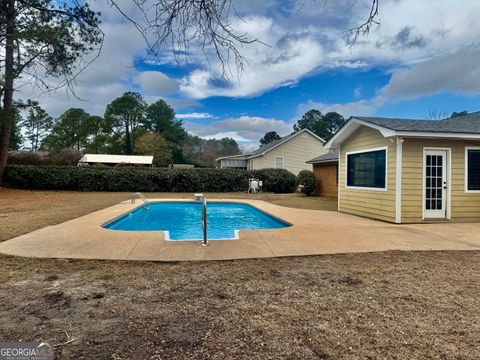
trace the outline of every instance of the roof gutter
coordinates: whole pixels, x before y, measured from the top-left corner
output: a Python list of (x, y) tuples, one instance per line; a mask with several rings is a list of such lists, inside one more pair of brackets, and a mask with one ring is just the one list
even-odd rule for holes
[(311, 164), (316, 164), (333, 163), (338, 163), (338, 159), (329, 159), (331, 160), (327, 160), (313, 161), (314, 162), (310, 161), (306, 161), (306, 163)]

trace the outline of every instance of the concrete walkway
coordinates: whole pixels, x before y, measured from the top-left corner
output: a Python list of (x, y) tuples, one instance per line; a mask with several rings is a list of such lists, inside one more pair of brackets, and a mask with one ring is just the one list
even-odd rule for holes
[[(239, 240), (211, 240), (208, 247), (202, 247), (199, 241), (164, 241), (163, 232), (143, 232), (119, 231), (104, 229), (101, 225), (133, 209), (136, 205), (125, 202), (61, 224), (44, 228), (0, 243), (0, 253), (27, 257), (97, 259), (174, 261), (189, 260), (217, 260), (343, 253), (366, 252), (393, 250), (480, 250), (480, 224), (435, 224), (395, 225), (335, 212), (307, 210), (282, 207), (258, 200), (226, 200), (236, 202), (247, 203), (293, 224), (289, 228), (262, 230), (241, 230)], [(164, 201), (183, 201), (175, 199), (164, 199)]]

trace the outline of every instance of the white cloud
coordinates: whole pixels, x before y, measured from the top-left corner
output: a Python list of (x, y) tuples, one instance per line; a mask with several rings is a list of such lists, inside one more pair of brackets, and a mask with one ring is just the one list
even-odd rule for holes
[(449, 92), (468, 94), (480, 94), (480, 46), (472, 46), (460, 50), (454, 53), (425, 61), (407, 69), (401, 69), (394, 71), (388, 84), (381, 89), (380, 93), (385, 96), (408, 98), (412, 98), (436, 93)]
[(360, 98), (362, 95), (362, 90), (361, 86), (359, 86), (355, 88), (353, 92), (353, 96), (356, 98)]
[(190, 133), (201, 137), (210, 138), (231, 137), (238, 141), (249, 142), (258, 142), (264, 135), (267, 131), (275, 131), (282, 136), (286, 135), (292, 132), (292, 124), (276, 119), (251, 116), (241, 116), (237, 118), (231, 118), (219, 121), (212, 122), (206, 126), (205, 125), (192, 122), (185, 122), (185, 126)]
[(324, 114), (330, 112), (336, 112), (347, 118), (351, 116), (369, 116), (374, 114), (376, 110), (385, 104), (386, 98), (382, 96), (378, 96), (368, 100), (364, 99), (352, 102), (344, 103), (337, 103), (331, 104), (319, 102), (311, 101), (301, 104), (297, 108), (295, 119), (300, 119), (302, 115), (310, 109), (314, 109), (318, 110)]
[[(200, 99), (212, 96), (222, 96), (241, 97), (258, 95), (265, 90), (294, 83), (313, 70), (321, 63), (324, 56), (321, 46), (307, 30), (289, 31), (275, 24), (272, 19), (265, 17), (251, 16), (241, 21), (237, 21), (232, 25), (240, 33), (246, 33), (254, 38), (258, 38), (268, 45), (256, 43), (241, 48), (242, 54), (248, 61), (239, 80), (233, 80), (228, 84), (218, 84), (223, 72), (220, 66), (210, 68), (196, 69), (183, 79), (181, 87), (182, 91), (189, 96)], [(228, 64), (230, 68), (235, 69), (233, 61)]]
[[(476, 22), (480, 14), (477, 0), (463, 0), (461, 6), (452, 5), (451, 0), (440, 0), (435, 2), (408, 0), (383, 0), (380, 10), (381, 26), (373, 28), (369, 35), (363, 38), (351, 49), (344, 41), (345, 29), (361, 24), (367, 16), (372, 0), (360, 0), (355, 2), (344, 0), (320, 4), (314, 1), (299, 1), (286, 3), (270, 1), (259, 7), (254, 7), (256, 14), (249, 13), (247, 5), (241, 7), (242, 21), (233, 21), (231, 25), (241, 33), (245, 33), (270, 45), (254, 44), (242, 47), (241, 52), (248, 61), (239, 80), (226, 85), (220, 82), (221, 70), (214, 61), (206, 62), (199, 51), (193, 55), (199, 65), (182, 80), (181, 90), (188, 96), (199, 99), (215, 96), (248, 97), (254, 96), (278, 87), (293, 83), (315, 72), (341, 68), (355, 69), (379, 65), (411, 66), (433, 58), (447, 54), (477, 41)], [(234, 69), (236, 65), (231, 62), (230, 67)]]
[(179, 84), (176, 80), (169, 77), (161, 72), (157, 71), (144, 71), (135, 76), (134, 80), (136, 84), (138, 84), (143, 92), (151, 94), (166, 94), (176, 92), (179, 88)]
[(186, 113), (176, 114), (176, 117), (180, 119), (207, 119), (216, 118), (212, 114), (199, 112), (193, 112), (191, 113)]

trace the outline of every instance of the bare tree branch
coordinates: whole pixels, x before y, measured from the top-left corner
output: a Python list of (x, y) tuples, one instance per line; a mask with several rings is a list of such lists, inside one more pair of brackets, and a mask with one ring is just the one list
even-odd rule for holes
[(428, 112), (428, 114), (427, 119), (432, 120), (441, 120), (446, 119), (450, 116), (449, 115), (446, 111), (441, 111), (438, 109), (430, 109)]
[[(141, 34), (147, 45), (147, 53), (142, 61), (152, 56), (158, 58), (161, 53), (166, 50), (172, 51), (175, 61), (179, 62), (182, 56), (188, 61), (190, 50), (197, 47), (208, 60), (212, 51), (221, 66), (223, 77), (228, 72), (232, 73), (231, 63), (235, 64), (237, 71), (242, 71), (246, 62), (240, 51), (241, 46), (261, 41), (249, 38), (247, 34), (238, 33), (233, 27), (229, 16), (233, 13), (236, 18), (242, 21), (231, 0), (133, 0), (139, 10), (140, 19), (133, 18), (125, 13), (116, 0), (109, 0), (110, 4), (131, 22)], [(165, 48), (170, 45), (170, 49)]]
[[(379, 13), (379, 0), (371, 0), (372, 2), (370, 9), (369, 14), (366, 20), (361, 24), (359, 26), (348, 29), (346, 34), (347, 42), (352, 48), (356, 44), (359, 38), (363, 36), (367, 36), (370, 32), (372, 26), (377, 25), (381, 25), (378, 19)], [(356, 4), (356, 0), (354, 4)]]

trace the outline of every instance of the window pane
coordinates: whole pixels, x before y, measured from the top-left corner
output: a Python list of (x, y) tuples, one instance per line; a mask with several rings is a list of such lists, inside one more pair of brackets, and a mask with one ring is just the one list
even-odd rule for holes
[(385, 188), (386, 153), (386, 150), (380, 150), (378, 151), (374, 151), (355, 154), (351, 154), (347, 156), (347, 186), (367, 187)]
[(468, 190), (480, 190), (480, 150), (476, 150), (470, 149), (472, 150), (468, 150)]
[(281, 157), (276, 157), (275, 162), (276, 160), (276, 168), (283, 168), (283, 158)]

